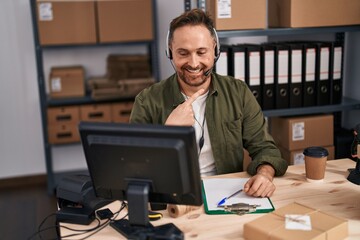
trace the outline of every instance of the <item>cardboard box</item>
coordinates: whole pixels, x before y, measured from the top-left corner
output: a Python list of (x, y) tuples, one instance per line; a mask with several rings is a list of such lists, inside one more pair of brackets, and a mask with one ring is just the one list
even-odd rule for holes
[(269, 19), (268, 21), (269, 27), (314, 27), (346, 25), (353, 25), (360, 24), (360, 1), (356, 0), (269, 0), (268, 3), (269, 14), (268, 12)]
[(130, 118), (130, 116), (134, 102), (123, 102), (119, 103), (116, 103), (112, 104), (112, 120), (113, 122), (124, 123), (128, 123)]
[(152, 76), (151, 71), (150, 59), (148, 55), (142, 55), (138, 54), (134, 55), (112, 54), (107, 57), (107, 77), (111, 80), (117, 81), (121, 79), (144, 78), (148, 78)]
[(333, 216), (318, 210), (297, 203), (293, 203), (278, 209), (271, 213), (269, 213), (250, 222), (244, 224), (244, 239), (269, 240), (285, 240), (289, 239), (294, 240), (340, 240), (345, 239), (348, 235), (348, 225), (347, 220)]
[(80, 141), (80, 137), (77, 124), (54, 124), (52, 125), (48, 125), (48, 140), (50, 144), (61, 144), (78, 142)]
[(56, 107), (48, 108), (47, 111), (47, 117), (48, 123), (49, 125), (60, 124), (78, 124), (80, 119), (79, 108), (78, 106), (68, 106), (64, 107)]
[(92, 105), (84, 105), (80, 106), (80, 119), (81, 121), (100, 122), (110, 122), (112, 121), (111, 116), (111, 105), (109, 104), (94, 104)]
[[(142, 78), (140, 79), (124, 79), (117, 81), (115, 86), (110, 86), (101, 80), (100, 81), (104, 83), (101, 83), (96, 85), (92, 84), (93, 88), (91, 90), (91, 97), (96, 100), (112, 99), (127, 98), (133, 98), (144, 89), (150, 86), (156, 82), (153, 78)], [(111, 79), (107, 81), (112, 81)]]
[(277, 145), (282, 147), (288, 150), (294, 150), (303, 149), (307, 147), (314, 146), (329, 146), (333, 145), (334, 132), (333, 127), (333, 115), (315, 115), (313, 116), (283, 117), (275, 117), (271, 118), (270, 122), (270, 126), (271, 133)]
[(85, 1), (81, 0), (66, 1), (56, 0), (37, 0), (37, 6), (36, 11), (40, 45), (72, 44), (83, 44), (96, 43), (96, 33), (95, 10), (95, 1), (89, 0)]
[[(284, 159), (289, 163), (287, 164), (292, 165), (305, 164), (304, 159), (304, 155), (303, 153), (304, 149), (290, 151), (280, 146), (278, 147), (282, 155), (283, 159)], [(334, 160), (335, 158), (335, 147), (333, 146), (322, 146), (327, 150), (329, 154), (327, 159), (330, 160)]]
[(79, 66), (72, 66), (70, 67), (53, 67), (51, 70), (49, 80), (50, 97), (53, 98), (79, 97), (85, 96), (85, 88), (84, 75), (85, 75), (83, 67)]
[(230, 30), (253, 29), (263, 29), (267, 27), (267, 0), (240, 0), (232, 1), (230, 5), (227, 1), (207, 0), (206, 3), (206, 9), (210, 14), (214, 22), (216, 30)]
[(97, 7), (98, 29), (99, 41), (103, 43), (110, 42), (133, 41), (145, 41), (154, 39), (153, 30), (153, 11), (152, 0), (97, 0)]

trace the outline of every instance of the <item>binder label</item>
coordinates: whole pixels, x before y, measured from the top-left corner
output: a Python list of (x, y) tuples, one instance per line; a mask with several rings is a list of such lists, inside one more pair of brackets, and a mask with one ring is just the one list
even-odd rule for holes
[(335, 47), (334, 50), (334, 61), (333, 78), (336, 79), (341, 79), (341, 67), (342, 51), (342, 47)]
[(265, 51), (265, 62), (264, 66), (265, 70), (264, 69), (265, 75), (264, 84), (274, 84), (274, 51), (270, 50), (269, 51)]
[(292, 53), (292, 63), (291, 72), (292, 70), (291, 77), (291, 82), (294, 83), (301, 83), (302, 78), (301, 80), (302, 61), (302, 54), (301, 50), (293, 50)]
[(217, 0), (217, 16), (218, 14), (217, 18), (231, 18), (231, 0)]
[(323, 47), (322, 49), (321, 47), (320, 68), (320, 80), (328, 80), (329, 68), (329, 48), (327, 47)]
[(303, 122), (297, 122), (292, 124), (292, 141), (301, 141), (305, 139), (305, 123)]
[(216, 72), (221, 75), (228, 75), (227, 66), (228, 66), (227, 53), (225, 52), (221, 52), (220, 56), (216, 64)]
[(288, 61), (289, 55), (288, 57), (288, 52), (287, 50), (285, 51), (279, 51), (278, 66), (278, 83), (281, 84), (287, 84), (288, 82)]
[(241, 79), (239, 80), (245, 81), (245, 53), (243, 52), (236, 52), (234, 58), (234, 77), (237, 79)]
[(260, 52), (250, 52), (250, 56), (249, 63), (250, 61), (249, 67), (250, 65), (250, 69), (249, 74), (250, 72), (249, 81), (249, 85), (252, 86), (259, 86), (260, 84)]
[(315, 81), (315, 67), (316, 53), (315, 48), (308, 48), (306, 52), (306, 72), (305, 81), (307, 82), (311, 82)]

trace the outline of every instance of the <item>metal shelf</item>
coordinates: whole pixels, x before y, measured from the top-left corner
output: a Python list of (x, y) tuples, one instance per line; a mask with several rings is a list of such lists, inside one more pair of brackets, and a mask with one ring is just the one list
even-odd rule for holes
[(93, 99), (90, 95), (88, 95), (83, 97), (69, 98), (61, 98), (57, 99), (51, 98), (48, 95), (47, 100), (47, 106), (50, 107), (68, 106), (73, 105), (95, 104), (110, 103), (117, 102), (121, 102), (134, 100), (135, 97), (125, 97), (113, 99), (109, 99), (97, 100)]
[[(158, 57), (157, 28), (156, 30), (157, 23), (156, 0), (152, 0), (153, 8), (153, 21), (154, 31), (152, 40), (137, 41), (104, 43), (65, 44), (55, 45), (40, 45), (39, 34), (37, 23), (37, 17), (36, 6), (37, 0), (30, 0), (30, 5), (33, 28), (33, 32), (36, 58), (37, 74), (41, 115), (42, 124), (43, 140), (47, 176), (48, 190), (48, 194), (54, 194), (56, 184), (63, 173), (54, 173), (51, 149), (54, 146), (48, 142), (47, 113), (47, 107), (74, 105), (89, 104), (126, 101), (135, 99), (134, 97), (113, 99), (111, 100), (93, 100), (88, 93), (85, 97), (62, 99), (50, 99), (46, 92), (46, 86), (43, 66), (44, 60), (44, 52), (48, 51), (49, 52), (53, 50), (76, 49), (85, 48), (90, 49), (102, 47), (121, 46), (119, 47), (128, 46), (144, 46), (148, 48), (148, 52), (151, 63), (153, 77), (159, 82), (159, 67)], [(67, 174), (70, 172), (67, 172), (63, 174)]]
[(41, 45), (41, 48), (45, 50), (48, 49), (55, 49), (74, 48), (87, 48), (92, 47), (96, 48), (101, 47), (122, 46), (142, 46), (148, 44), (150, 45), (153, 44), (153, 40), (148, 40), (150, 41), (144, 41), (124, 42), (118, 42), (104, 43), (100, 43), (76, 44), (56, 45)]
[(360, 108), (360, 100), (356, 100), (349, 98), (344, 97), (341, 104), (331, 105), (317, 106), (302, 108), (288, 108), (284, 109), (264, 110), (263, 112), (266, 117), (281, 116), (286, 116), (305, 115), (309, 114), (328, 113), (338, 112), (350, 110), (359, 110)]
[(332, 33), (349, 32), (353, 32), (360, 31), (360, 25), (353, 25), (351, 26), (347, 26), (325, 27), (303, 28), (270, 28), (264, 29), (244, 30), (218, 31), (218, 37), (221, 38), (241, 37), (256, 36), (276, 36), (283, 35), (306, 34), (313, 34)]

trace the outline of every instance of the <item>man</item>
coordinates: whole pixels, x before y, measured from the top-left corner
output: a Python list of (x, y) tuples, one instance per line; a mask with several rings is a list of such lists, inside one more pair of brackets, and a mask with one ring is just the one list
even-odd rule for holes
[(283, 175), (287, 169), (287, 162), (282, 159), (279, 151), (276, 147), (272, 138), (267, 131), (267, 126), (260, 107), (251, 92), (243, 81), (227, 76), (221, 76), (211, 71), (220, 53), (218, 39), (209, 15), (198, 9), (194, 9), (180, 15), (171, 22), (167, 42), (167, 55), (170, 59), (176, 73), (168, 78), (142, 91), (136, 98), (130, 119), (131, 123), (146, 123), (172, 125), (194, 126), (199, 147), (199, 163), (202, 176), (220, 174), (243, 171), (243, 152), (244, 148), (248, 150), (252, 159), (247, 169), (248, 173), (253, 175), (243, 188), (248, 195), (259, 197), (267, 197), (273, 194), (275, 187), (272, 181), (274, 177)]

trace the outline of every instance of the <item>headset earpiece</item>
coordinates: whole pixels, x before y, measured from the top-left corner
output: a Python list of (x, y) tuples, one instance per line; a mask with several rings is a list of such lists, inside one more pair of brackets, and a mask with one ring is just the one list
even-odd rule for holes
[(217, 32), (214, 27), (213, 29), (216, 41), (215, 54), (215, 58), (214, 62), (216, 63), (220, 56), (220, 44)]
[(171, 60), (172, 60), (172, 53), (169, 47), (169, 40), (170, 30), (168, 30), (166, 40), (166, 45), (165, 52), (167, 57)]

